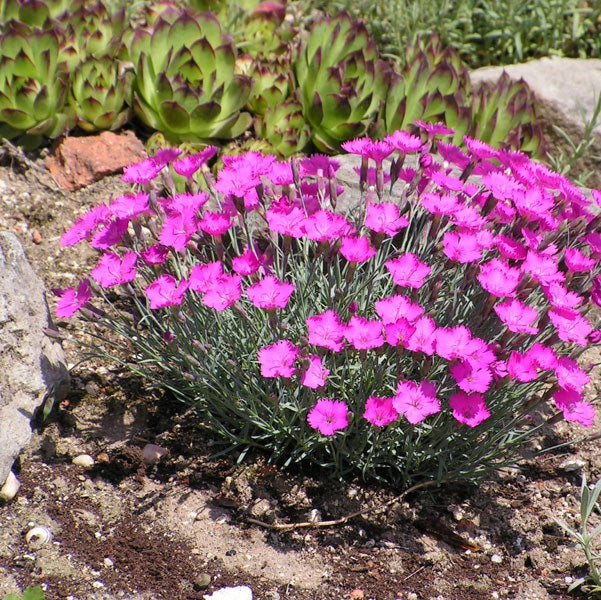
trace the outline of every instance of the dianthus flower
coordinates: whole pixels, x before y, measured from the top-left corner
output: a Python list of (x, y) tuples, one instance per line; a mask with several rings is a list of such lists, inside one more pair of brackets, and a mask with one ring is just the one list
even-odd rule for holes
[(579, 393), (583, 392), (584, 388), (590, 381), (589, 375), (580, 367), (576, 361), (568, 357), (563, 356), (558, 359), (554, 368), (558, 383), (561, 387), (568, 390), (572, 390)]
[(193, 291), (203, 293), (205, 292), (215, 284), (223, 273), (223, 264), (219, 261), (214, 261), (210, 263), (195, 265), (192, 270), (189, 277), (190, 287)]
[(268, 310), (285, 308), (291, 295), (295, 290), (294, 283), (282, 282), (274, 276), (270, 275), (263, 278), (258, 282), (246, 288), (246, 294), (253, 304), (259, 308)]
[(543, 286), (543, 290), (547, 298), (552, 306), (557, 309), (574, 309), (584, 301), (584, 298), (573, 292), (569, 291), (566, 287), (559, 283), (552, 283), (547, 286)]
[(110, 213), (113, 217), (131, 220), (145, 213), (149, 212), (149, 201), (150, 195), (147, 193), (125, 194), (115, 199), (108, 207)]
[(99, 225), (104, 223), (109, 219), (110, 215), (109, 209), (106, 205), (102, 204), (93, 208), (78, 218), (75, 222), (61, 237), (60, 244), (64, 246), (74, 245), (82, 241), (94, 232)]
[(444, 234), (443, 241), (443, 253), (450, 259), (463, 264), (480, 261), (482, 254), (482, 248), (478, 241), (476, 234), (468, 231), (448, 231)]
[(410, 287), (416, 289), (421, 288), (431, 271), (431, 267), (419, 260), (416, 254), (412, 253), (407, 253), (398, 258), (389, 260), (384, 264), (390, 273), (395, 284), (404, 287)]
[(428, 355), (432, 355), (434, 352), (436, 326), (432, 318), (426, 316), (421, 317), (414, 323), (415, 329), (413, 333), (408, 340), (405, 347), (410, 350), (416, 352), (420, 351)]
[(520, 184), (511, 177), (500, 171), (495, 171), (482, 176), (482, 184), (488, 188), (496, 199), (502, 201), (506, 199), (514, 200), (514, 199), (522, 190)]
[(549, 309), (548, 314), (551, 321), (556, 328), (559, 337), (562, 341), (569, 342), (573, 342), (582, 347), (586, 346), (588, 342), (586, 337), (594, 330), (590, 322), (577, 311), (568, 309)]
[(345, 327), (341, 322), (337, 313), (332, 310), (328, 310), (323, 313), (309, 317), (306, 321), (309, 333), (308, 343), (318, 346), (327, 348), (336, 352), (340, 351), (345, 343), (342, 342), (345, 332)]
[(523, 354), (513, 350), (507, 363), (507, 373), (512, 377), (518, 381), (524, 383), (536, 380), (538, 376), (537, 365), (534, 358), (526, 353)]
[(203, 192), (196, 193), (180, 193), (160, 201), (168, 215), (177, 214), (188, 213), (195, 216), (195, 213), (203, 207), (207, 202), (209, 198), (208, 194)]
[(156, 167), (162, 168), (177, 158), (183, 151), (179, 148), (171, 148), (167, 147), (159, 149), (150, 159), (158, 166)]
[(401, 414), (414, 426), (424, 420), (427, 416), (438, 413), (441, 410), (440, 403), (436, 397), (436, 388), (431, 382), (425, 381), (418, 383), (409, 380), (398, 383), (397, 392), (392, 401), (394, 409)]
[(426, 192), (421, 197), (421, 204), (424, 209), (435, 215), (452, 215), (463, 206), (455, 195), (445, 194), (441, 195), (433, 192)]
[(465, 358), (464, 354), (468, 347), (471, 341), (471, 334), (468, 328), (461, 326), (457, 326), (452, 328), (438, 328), (435, 333), (436, 341), (436, 353), (440, 356), (448, 360), (453, 360), (457, 358)]
[(142, 161), (125, 167), (122, 180), (129, 183), (148, 184), (156, 177), (165, 165), (159, 163), (151, 158), (149, 158)]
[(556, 259), (550, 256), (530, 250), (529, 249), (525, 260), (522, 264), (522, 268), (524, 272), (529, 274), (542, 285), (548, 285), (554, 282), (561, 282), (565, 279), (564, 274), (558, 271)]
[(470, 157), (455, 145), (446, 143), (439, 141), (437, 145), (438, 150), (443, 159), (447, 162), (455, 165), (463, 170), (470, 164)]
[(352, 263), (366, 262), (376, 255), (376, 250), (371, 246), (368, 238), (363, 236), (351, 237), (343, 237), (339, 252), (345, 259)]
[(116, 254), (112, 252), (108, 252), (102, 255), (97, 265), (91, 272), (92, 277), (104, 288), (126, 283), (135, 279), (137, 272), (135, 267), (138, 257), (135, 252), (131, 251), (126, 253), (122, 259)]
[(208, 211), (204, 213), (202, 220), (197, 224), (202, 230), (210, 235), (219, 236), (229, 230), (232, 225), (231, 217), (227, 214)]
[(180, 305), (189, 286), (189, 282), (185, 279), (178, 284), (174, 277), (168, 274), (163, 274), (152, 283), (144, 289), (144, 293), (150, 302), (150, 308), (154, 310), (167, 307)]
[(577, 273), (590, 271), (595, 266), (597, 261), (595, 259), (587, 257), (583, 252), (575, 248), (565, 248), (564, 261), (568, 270)]
[(277, 161), (272, 163), (269, 170), (266, 174), (266, 178), (275, 185), (283, 186), (292, 185), (294, 182), (293, 172), (289, 161)]
[(453, 135), (455, 133), (454, 129), (447, 126), (442, 122), (430, 123), (419, 120), (415, 120), (415, 125), (416, 125), (428, 133), (429, 137), (443, 136), (444, 137)]
[(401, 216), (399, 206), (390, 202), (378, 203), (370, 203), (367, 208), (365, 222), (365, 226), (376, 233), (385, 233), (386, 235), (393, 236), (403, 228), (408, 226), (409, 222), (405, 217)]
[(266, 217), (268, 224), (270, 230), (281, 235), (287, 235), (296, 238), (301, 238), (304, 234), (303, 224), (306, 216), (302, 208), (282, 201), (278, 203), (274, 203), (270, 208), (266, 210)]
[(366, 402), (365, 409), (363, 416), (367, 421), (376, 426), (380, 427), (384, 427), (396, 420), (399, 415), (393, 405), (393, 398), (389, 397), (383, 397), (369, 396)]
[(490, 365), (496, 360), (496, 356), (490, 344), (488, 344), (485, 340), (476, 337), (471, 339), (462, 350), (461, 355), (462, 360), (466, 361), (475, 369), (479, 369)]
[(191, 238), (196, 232), (199, 226), (199, 222), (196, 216), (196, 211), (187, 210), (179, 213), (173, 213), (165, 219), (158, 240), (162, 245), (170, 247), (179, 252), (183, 252)]
[(344, 335), (348, 342), (357, 350), (365, 350), (379, 347), (384, 344), (384, 339), (382, 333), (382, 322), (375, 320), (369, 320), (359, 316), (352, 316), (344, 331)]
[(315, 389), (325, 386), (330, 370), (323, 367), (321, 358), (317, 355), (313, 354), (308, 356), (304, 360), (305, 365), (300, 377), (301, 384), (308, 388)]
[(417, 304), (413, 303), (406, 296), (398, 294), (391, 297), (384, 298), (375, 302), (374, 305), (376, 312), (384, 324), (395, 323), (399, 318), (404, 318), (411, 322), (416, 321), (424, 312), (424, 308)]
[(140, 253), (145, 262), (150, 265), (156, 265), (163, 264), (167, 256), (168, 252), (168, 248), (160, 244), (155, 244)]
[(201, 300), (203, 304), (218, 311), (222, 311), (228, 308), (241, 298), (242, 293), (241, 282), (241, 277), (238, 275), (222, 274), (210, 283)]
[(383, 139), (395, 149), (398, 150), (403, 154), (417, 152), (422, 149), (424, 144), (420, 137), (412, 135), (405, 131), (398, 130)]
[(351, 234), (355, 228), (341, 215), (324, 209), (315, 213), (304, 219), (302, 226), (306, 236), (310, 240), (319, 242), (328, 241), (334, 241), (343, 236)]
[(488, 390), (492, 381), (492, 375), (491, 370), (485, 367), (481, 368), (474, 368), (469, 362), (460, 362), (453, 364), (450, 368), (450, 373), (457, 383), (458, 387), (465, 392), (479, 392), (483, 393)]
[(191, 179), (198, 169), (215, 155), (218, 149), (216, 146), (209, 146), (198, 153), (187, 156), (172, 163), (173, 168), (175, 172), (184, 177)]
[(536, 342), (530, 349), (526, 351), (525, 356), (526, 356), (535, 363), (536, 367), (542, 370), (554, 370), (558, 362), (558, 358), (553, 349), (538, 342)]
[(487, 225), (487, 221), (474, 206), (463, 205), (459, 207), (453, 213), (450, 217), (451, 222), (460, 228), (469, 229), (477, 231), (483, 228)]
[(498, 235), (495, 241), (500, 254), (504, 258), (512, 260), (522, 260), (526, 258), (527, 254), (527, 250), (524, 245), (510, 237), (502, 235)]
[(484, 142), (478, 139), (472, 138), (468, 136), (464, 136), (463, 139), (466, 146), (472, 155), (477, 158), (482, 159), (497, 158), (499, 151), (493, 148)]
[(118, 243), (126, 232), (128, 228), (128, 219), (117, 219), (105, 223), (102, 229), (98, 230), (90, 242), (90, 246), (94, 248), (104, 250)]
[(342, 430), (348, 426), (348, 407), (343, 401), (328, 399), (330, 398), (321, 398), (315, 405), (307, 415), (307, 421), (312, 428), (318, 430), (323, 436), (330, 436), (334, 435), (336, 431)]
[(440, 189), (445, 190), (457, 192), (463, 190), (464, 186), (464, 182), (460, 179), (444, 172), (445, 171), (439, 170), (431, 174), (430, 178)]
[(392, 346), (402, 345), (404, 348), (413, 334), (414, 334), (416, 327), (405, 318), (399, 318), (394, 322), (385, 324), (384, 326), (387, 343)]
[(534, 334), (538, 332), (538, 328), (532, 325), (538, 318), (538, 312), (534, 309), (524, 304), (515, 298), (496, 305), (494, 309), (497, 314), (510, 331), (517, 333), (523, 333)]
[(266, 261), (266, 257), (259, 252), (258, 248), (248, 247), (242, 255), (232, 258), (232, 269), (239, 274), (243, 276), (249, 276), (256, 273)]
[(453, 410), (453, 415), (458, 421), (471, 427), (475, 427), (491, 416), (486, 406), (483, 395), (479, 393), (473, 393), (469, 394), (463, 393), (456, 393), (451, 396), (448, 403)]
[(296, 372), (296, 368), (293, 366), (300, 351), (300, 349), (287, 340), (280, 340), (271, 345), (261, 348), (258, 352), (258, 359), (260, 363), (261, 371), (261, 375), (266, 378), (273, 378), (282, 377), (289, 378)]
[(520, 269), (510, 267), (506, 262), (495, 258), (480, 266), (480, 272), (477, 278), (484, 290), (497, 297), (513, 297), (522, 276)]
[(359, 155), (365, 158), (374, 160), (377, 164), (381, 164), (395, 149), (387, 140), (372, 140), (369, 138), (363, 138), (359, 139), (356, 139), (342, 143), (342, 148), (349, 153)]
[(302, 179), (309, 176), (318, 176), (320, 175), (327, 178), (334, 177), (337, 171), (340, 167), (340, 162), (326, 155), (320, 154), (315, 154), (309, 157), (303, 158), (299, 163), (299, 174)]
[(91, 288), (88, 280), (86, 279), (79, 283), (77, 290), (73, 287), (63, 290), (53, 290), (59, 297), (55, 309), (55, 313), (58, 318), (70, 318), (88, 302), (92, 296)]
[(591, 427), (593, 423), (595, 415), (595, 409), (591, 404), (583, 399), (582, 395), (572, 390), (559, 389), (553, 396), (557, 408), (562, 411), (564, 418), (568, 421), (576, 422), (586, 427)]

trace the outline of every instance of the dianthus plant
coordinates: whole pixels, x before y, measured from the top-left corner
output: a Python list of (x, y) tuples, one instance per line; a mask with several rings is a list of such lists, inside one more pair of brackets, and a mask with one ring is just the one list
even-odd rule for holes
[[(197, 408), (204, 423), (236, 449), (259, 448), (284, 465), (306, 460), (341, 474), (357, 472), (405, 486), (423, 481), (475, 479), (518, 459), (520, 448), (549, 423), (561, 419), (591, 426), (595, 410), (584, 394), (590, 377), (575, 358), (601, 335), (591, 316), (601, 301), (599, 216), (595, 216), (601, 192), (592, 191), (592, 200), (562, 176), (516, 152), (498, 150), (466, 137), (467, 152), (443, 141), (452, 131), (441, 125), (421, 125), (421, 137), (400, 131), (382, 140), (358, 139), (343, 145), (356, 159), (360, 193), (352, 194), (336, 181), (339, 161), (320, 155), (283, 162), (255, 153), (223, 157), (223, 167), (214, 178), (206, 164), (216, 149), (183, 158), (170, 149), (127, 169), (123, 178), (136, 186), (128, 193), (81, 216), (61, 238), (64, 245), (86, 241), (99, 252), (97, 265), (77, 287), (59, 292), (56, 314), (63, 319), (80, 311), (107, 345), (116, 335), (104, 336), (103, 327), (124, 336), (128, 354), (115, 344), (114, 355), (134, 371)], [(169, 186), (168, 165), (189, 181), (186, 193), (177, 193)]]

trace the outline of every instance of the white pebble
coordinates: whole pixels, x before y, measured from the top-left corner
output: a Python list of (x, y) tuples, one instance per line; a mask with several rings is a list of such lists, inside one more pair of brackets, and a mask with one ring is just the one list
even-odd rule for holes
[(149, 465), (156, 463), (160, 460), (162, 456), (166, 455), (169, 451), (167, 449), (157, 445), (153, 444), (146, 444), (142, 451), (144, 462)]
[(20, 483), (19, 481), (12, 471), (10, 471), (6, 480), (6, 481), (0, 490), (0, 499), (7, 502), (13, 499), (16, 495), (20, 487)]
[(204, 595), (204, 600), (252, 600), (253, 598), (252, 590), (247, 586), (238, 586), (236, 587), (228, 587), (217, 590), (212, 594), (208, 596)]
[(496, 553), (491, 556), (491, 562), (495, 563), (496, 564), (501, 564), (503, 561), (503, 557), (499, 554)]
[(92, 468), (95, 462), (92, 456), (86, 454), (82, 454), (77, 456), (72, 459), (72, 464), (83, 467), (87, 469)]

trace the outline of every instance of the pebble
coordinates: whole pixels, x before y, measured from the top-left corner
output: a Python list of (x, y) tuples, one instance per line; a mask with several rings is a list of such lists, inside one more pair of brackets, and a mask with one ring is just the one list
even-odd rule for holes
[(6, 480), (6, 481), (0, 490), (0, 500), (7, 502), (13, 499), (16, 495), (20, 487), (20, 483), (19, 481), (12, 471), (10, 471)]
[(239, 586), (235, 587), (228, 587), (217, 590), (210, 595), (204, 595), (204, 600), (252, 600), (253, 598), (252, 590), (247, 586)]
[(37, 245), (41, 244), (43, 240), (42, 236), (38, 230), (36, 229), (37, 230), (33, 230), (31, 235), (33, 243)]
[(197, 576), (194, 580), (193, 584), (196, 589), (206, 589), (210, 585), (211, 581), (211, 576), (206, 573), (202, 573)]
[(586, 462), (581, 459), (570, 458), (563, 462), (560, 466), (560, 468), (567, 472), (573, 472), (581, 470), (585, 466)]
[(503, 561), (503, 557), (499, 554), (496, 553), (491, 556), (491, 562), (495, 563), (496, 564), (501, 564)]
[(105, 559), (104, 557), (103, 563), (106, 568), (112, 568), (114, 565), (114, 563), (110, 558), (106, 557)]
[(82, 454), (73, 458), (72, 461), (73, 464), (88, 469), (94, 466), (95, 462), (92, 456), (86, 454)]
[(157, 463), (164, 455), (168, 454), (168, 450), (166, 448), (153, 444), (146, 444), (142, 451), (143, 459), (146, 464), (151, 465)]

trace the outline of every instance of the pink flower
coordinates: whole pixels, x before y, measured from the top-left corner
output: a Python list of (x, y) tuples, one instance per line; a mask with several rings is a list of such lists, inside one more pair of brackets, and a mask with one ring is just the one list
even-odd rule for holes
[(214, 261), (207, 264), (202, 264), (194, 266), (189, 276), (190, 287), (193, 291), (203, 293), (207, 292), (219, 279), (223, 273), (223, 264), (219, 261)]
[(343, 348), (343, 344), (342, 340), (345, 334), (345, 328), (341, 322), (337, 313), (332, 310), (328, 310), (323, 313), (309, 317), (306, 321), (309, 333), (308, 343), (318, 346), (327, 348), (335, 352), (339, 352)]
[(174, 213), (166, 218), (158, 240), (162, 245), (171, 247), (180, 253), (184, 251), (193, 234), (197, 231), (199, 223), (196, 217), (195, 211), (186, 210), (180, 213)]
[(266, 212), (266, 216), (269, 228), (272, 232), (290, 236), (294, 238), (301, 238), (304, 234), (303, 224), (306, 216), (302, 208), (298, 206), (291, 205), (282, 201), (272, 205)]
[(208, 194), (203, 192), (193, 193), (180, 193), (166, 199), (160, 201), (169, 215), (186, 213), (192, 216), (196, 219), (196, 212), (200, 210), (208, 201)]
[(376, 254), (376, 250), (371, 247), (369, 239), (363, 236), (359, 236), (357, 237), (343, 237), (340, 248), (340, 252), (345, 259), (353, 263), (365, 262), (372, 258)]
[(488, 390), (492, 381), (492, 372), (487, 368), (475, 368), (467, 362), (458, 362), (450, 367), (451, 374), (460, 389), (465, 392), (479, 392), (483, 393)]
[(482, 159), (495, 158), (499, 155), (499, 151), (494, 149), (484, 142), (478, 139), (475, 139), (468, 136), (464, 136), (463, 139), (466, 146), (472, 155), (477, 158)]
[(456, 195), (447, 194), (441, 195), (436, 193), (428, 192), (421, 195), (421, 203), (423, 208), (434, 215), (452, 215), (462, 207)]
[(279, 340), (274, 344), (261, 348), (258, 353), (258, 357), (261, 367), (261, 375), (266, 378), (271, 378), (282, 377), (289, 378), (297, 371), (293, 366), (300, 351), (300, 349), (287, 340)]
[(266, 261), (266, 257), (259, 252), (258, 248), (247, 247), (243, 254), (232, 259), (232, 269), (239, 274), (243, 276), (249, 276), (255, 274)]
[(517, 195), (522, 191), (522, 188), (518, 182), (513, 178), (500, 171), (495, 171), (482, 176), (482, 184), (488, 188), (496, 199), (502, 201), (506, 199), (514, 200)]
[(125, 167), (122, 180), (129, 183), (148, 184), (154, 179), (165, 165), (161, 165), (151, 158), (147, 158), (142, 161)]
[(433, 137), (440, 136), (444, 137), (453, 135), (455, 131), (441, 122), (430, 123), (419, 120), (415, 120), (415, 125), (416, 125), (428, 133), (429, 137)]
[(409, 222), (404, 216), (400, 216), (400, 210), (398, 205), (390, 202), (376, 204), (370, 203), (367, 208), (365, 222), (365, 226), (376, 233), (385, 233), (386, 235), (393, 236), (403, 228), (408, 226)]
[(594, 330), (590, 322), (577, 311), (566, 309), (549, 309), (548, 314), (551, 321), (556, 328), (559, 338), (566, 342), (573, 342), (582, 347), (588, 346), (587, 336)]
[(527, 255), (527, 251), (524, 245), (510, 237), (502, 235), (498, 235), (496, 238), (497, 247), (500, 253), (504, 258), (512, 260), (521, 260), (525, 259)]
[(582, 395), (572, 390), (561, 389), (556, 391), (553, 397), (557, 408), (561, 410), (566, 421), (577, 422), (586, 427), (591, 427), (594, 421), (595, 413), (594, 407), (583, 399)]
[(536, 380), (538, 376), (537, 365), (533, 356), (526, 353), (523, 354), (513, 350), (507, 363), (507, 373), (518, 381), (524, 383)]
[(404, 318), (399, 318), (398, 320), (392, 323), (385, 324), (384, 329), (385, 327), (386, 340), (388, 344), (395, 347), (399, 345), (406, 347), (409, 340), (415, 331), (416, 327)]
[(189, 155), (179, 160), (172, 163), (173, 168), (176, 173), (189, 179), (191, 179), (196, 171), (204, 164), (214, 156), (218, 149), (216, 146), (209, 146), (200, 152), (195, 154)]
[(299, 161), (299, 173), (301, 178), (303, 179), (310, 176), (322, 176), (327, 178), (334, 177), (337, 171), (340, 167), (340, 162), (337, 160), (322, 154), (315, 154)]
[(513, 297), (522, 276), (520, 269), (510, 267), (506, 262), (495, 258), (481, 265), (479, 274), (477, 278), (483, 288), (492, 295), (498, 297)]
[(573, 292), (569, 291), (566, 287), (559, 283), (552, 283), (547, 286), (543, 286), (543, 291), (553, 307), (559, 309), (573, 309), (580, 305), (584, 300), (584, 298)]
[(105, 222), (103, 228), (96, 232), (90, 243), (91, 247), (104, 250), (118, 243), (126, 232), (128, 228), (128, 219), (118, 219), (109, 222)]
[(461, 326), (457, 326), (452, 328), (440, 328), (436, 329), (435, 335), (436, 353), (440, 356), (448, 360), (453, 360), (457, 358), (464, 358), (464, 352), (468, 347), (471, 340), (471, 333), (468, 328)]
[(575, 391), (575, 392), (582, 393), (585, 387), (590, 381), (589, 375), (580, 367), (576, 361), (568, 357), (563, 356), (559, 358), (554, 368), (558, 383), (562, 388)]
[(530, 360), (534, 361), (536, 367), (542, 370), (554, 370), (558, 362), (557, 356), (552, 348), (547, 347), (537, 341), (525, 354)]
[(235, 302), (239, 300), (242, 294), (241, 281), (241, 277), (237, 275), (222, 274), (210, 283), (206, 291), (201, 300), (203, 304), (218, 311), (222, 311), (232, 306)]
[(458, 421), (471, 427), (475, 427), (491, 416), (486, 406), (483, 395), (479, 393), (474, 393), (468, 394), (460, 392), (452, 395), (449, 400), (449, 404), (453, 411), (453, 415)]
[(596, 260), (588, 257), (581, 251), (575, 248), (565, 248), (564, 261), (569, 271), (576, 272), (586, 272), (591, 270), (596, 265)]
[(315, 405), (307, 415), (307, 421), (312, 428), (318, 430), (323, 436), (330, 436), (334, 435), (336, 431), (342, 430), (348, 426), (348, 406), (342, 401), (334, 400), (327, 398), (321, 398)]
[(464, 187), (464, 182), (460, 179), (449, 174), (442, 170), (438, 170), (430, 175), (430, 179), (441, 189), (447, 191), (453, 191), (455, 192), (462, 191)]
[(376, 426), (380, 427), (384, 427), (396, 420), (399, 415), (393, 405), (393, 398), (389, 397), (381, 397), (369, 396), (366, 402), (365, 409), (363, 416), (367, 421)]
[(73, 287), (63, 290), (56, 290), (55, 293), (60, 296), (55, 309), (55, 313), (58, 318), (70, 318), (83, 306), (91, 299), (92, 295), (89, 280), (85, 279), (79, 283), (77, 290)]
[(454, 164), (463, 170), (470, 164), (470, 157), (456, 146), (453, 144), (449, 144), (439, 141), (437, 145), (438, 150), (443, 159), (448, 163)]
[(304, 361), (305, 367), (301, 374), (300, 378), (301, 384), (308, 388), (315, 389), (325, 386), (330, 370), (323, 367), (321, 359), (318, 355), (313, 354), (308, 356)]
[(482, 255), (482, 248), (479, 243), (476, 234), (468, 231), (449, 231), (444, 234), (443, 240), (444, 254), (450, 259), (464, 264), (467, 263), (479, 261)]
[(155, 155), (150, 158), (158, 167), (162, 168), (175, 159), (181, 154), (182, 150), (178, 148), (172, 148), (166, 147), (158, 150)]
[(421, 288), (424, 284), (425, 280), (431, 272), (431, 267), (419, 260), (416, 254), (412, 253), (407, 253), (396, 259), (391, 259), (384, 264), (390, 273), (395, 284), (404, 287), (410, 287), (416, 289)]
[(168, 248), (159, 244), (154, 244), (147, 249), (141, 252), (141, 255), (147, 264), (152, 265), (158, 265), (163, 264), (167, 256), (168, 252)]
[(359, 316), (353, 316), (346, 327), (344, 335), (348, 342), (357, 350), (365, 350), (379, 347), (384, 344), (384, 339), (382, 333), (382, 322), (375, 320), (368, 320)]
[(92, 277), (105, 289), (112, 286), (129, 282), (136, 278), (137, 272), (135, 266), (139, 256), (134, 252), (131, 251), (126, 253), (122, 259), (116, 254), (112, 252), (108, 252), (102, 255), (97, 265), (91, 272)]
[(385, 138), (385, 141), (391, 145), (394, 149), (398, 150), (403, 154), (418, 152), (423, 147), (423, 142), (419, 136), (412, 135), (405, 131), (398, 130)]
[(149, 212), (149, 194), (145, 193), (138, 193), (136, 194), (125, 194), (117, 198), (110, 204), (108, 208), (111, 215), (117, 218), (121, 218), (131, 220), (142, 214)]
[(529, 250), (525, 260), (522, 265), (523, 271), (529, 274), (542, 285), (548, 285), (554, 282), (561, 282), (565, 279), (564, 274), (558, 271), (556, 259), (550, 256), (530, 250)]
[(412, 334), (406, 344), (406, 348), (412, 351), (417, 352), (421, 351), (428, 355), (432, 355), (434, 353), (436, 325), (431, 317), (425, 316), (420, 318), (414, 323), (415, 329), (414, 333)]
[(424, 420), (427, 416), (438, 413), (441, 410), (440, 403), (436, 397), (436, 388), (431, 382), (423, 381), (418, 384), (416, 382), (407, 380), (399, 383), (397, 387), (397, 393), (392, 400), (393, 406), (396, 411), (404, 416), (413, 426)]
[(69, 246), (77, 244), (85, 239), (101, 224), (106, 222), (110, 216), (109, 208), (106, 205), (102, 204), (95, 207), (78, 218), (72, 226), (61, 236), (60, 244), (64, 246)]
[(274, 276), (269, 275), (265, 277), (258, 282), (246, 288), (246, 294), (253, 304), (259, 308), (270, 310), (281, 308), (285, 308), (291, 295), (295, 290), (294, 284), (280, 281)]
[(180, 305), (189, 286), (189, 282), (185, 279), (178, 284), (174, 277), (168, 274), (164, 274), (160, 276), (151, 284), (144, 289), (144, 293), (150, 301), (150, 308), (154, 310), (167, 307)]
[(510, 331), (517, 333), (523, 333), (534, 334), (538, 332), (538, 328), (531, 325), (538, 319), (538, 312), (534, 309), (524, 304), (515, 298), (496, 305), (494, 309), (497, 314)]
[(387, 140), (372, 140), (369, 138), (362, 138), (360, 139), (356, 139), (342, 143), (342, 148), (349, 153), (359, 155), (365, 158), (374, 160), (377, 164), (381, 164), (394, 150), (394, 148)]
[(202, 220), (197, 224), (202, 230), (210, 235), (219, 236), (229, 230), (232, 225), (231, 217), (227, 214), (208, 211), (204, 213)]
[(342, 215), (326, 210), (320, 210), (304, 219), (302, 226), (306, 236), (310, 240), (319, 242), (328, 241), (334, 241), (342, 236), (351, 234), (354, 228)]
[(376, 301), (374, 305), (376, 312), (384, 324), (388, 324), (396, 322), (399, 318), (404, 318), (411, 322), (416, 321), (424, 312), (424, 308), (417, 304), (413, 303), (405, 296), (401, 294), (398, 294), (393, 296)]

